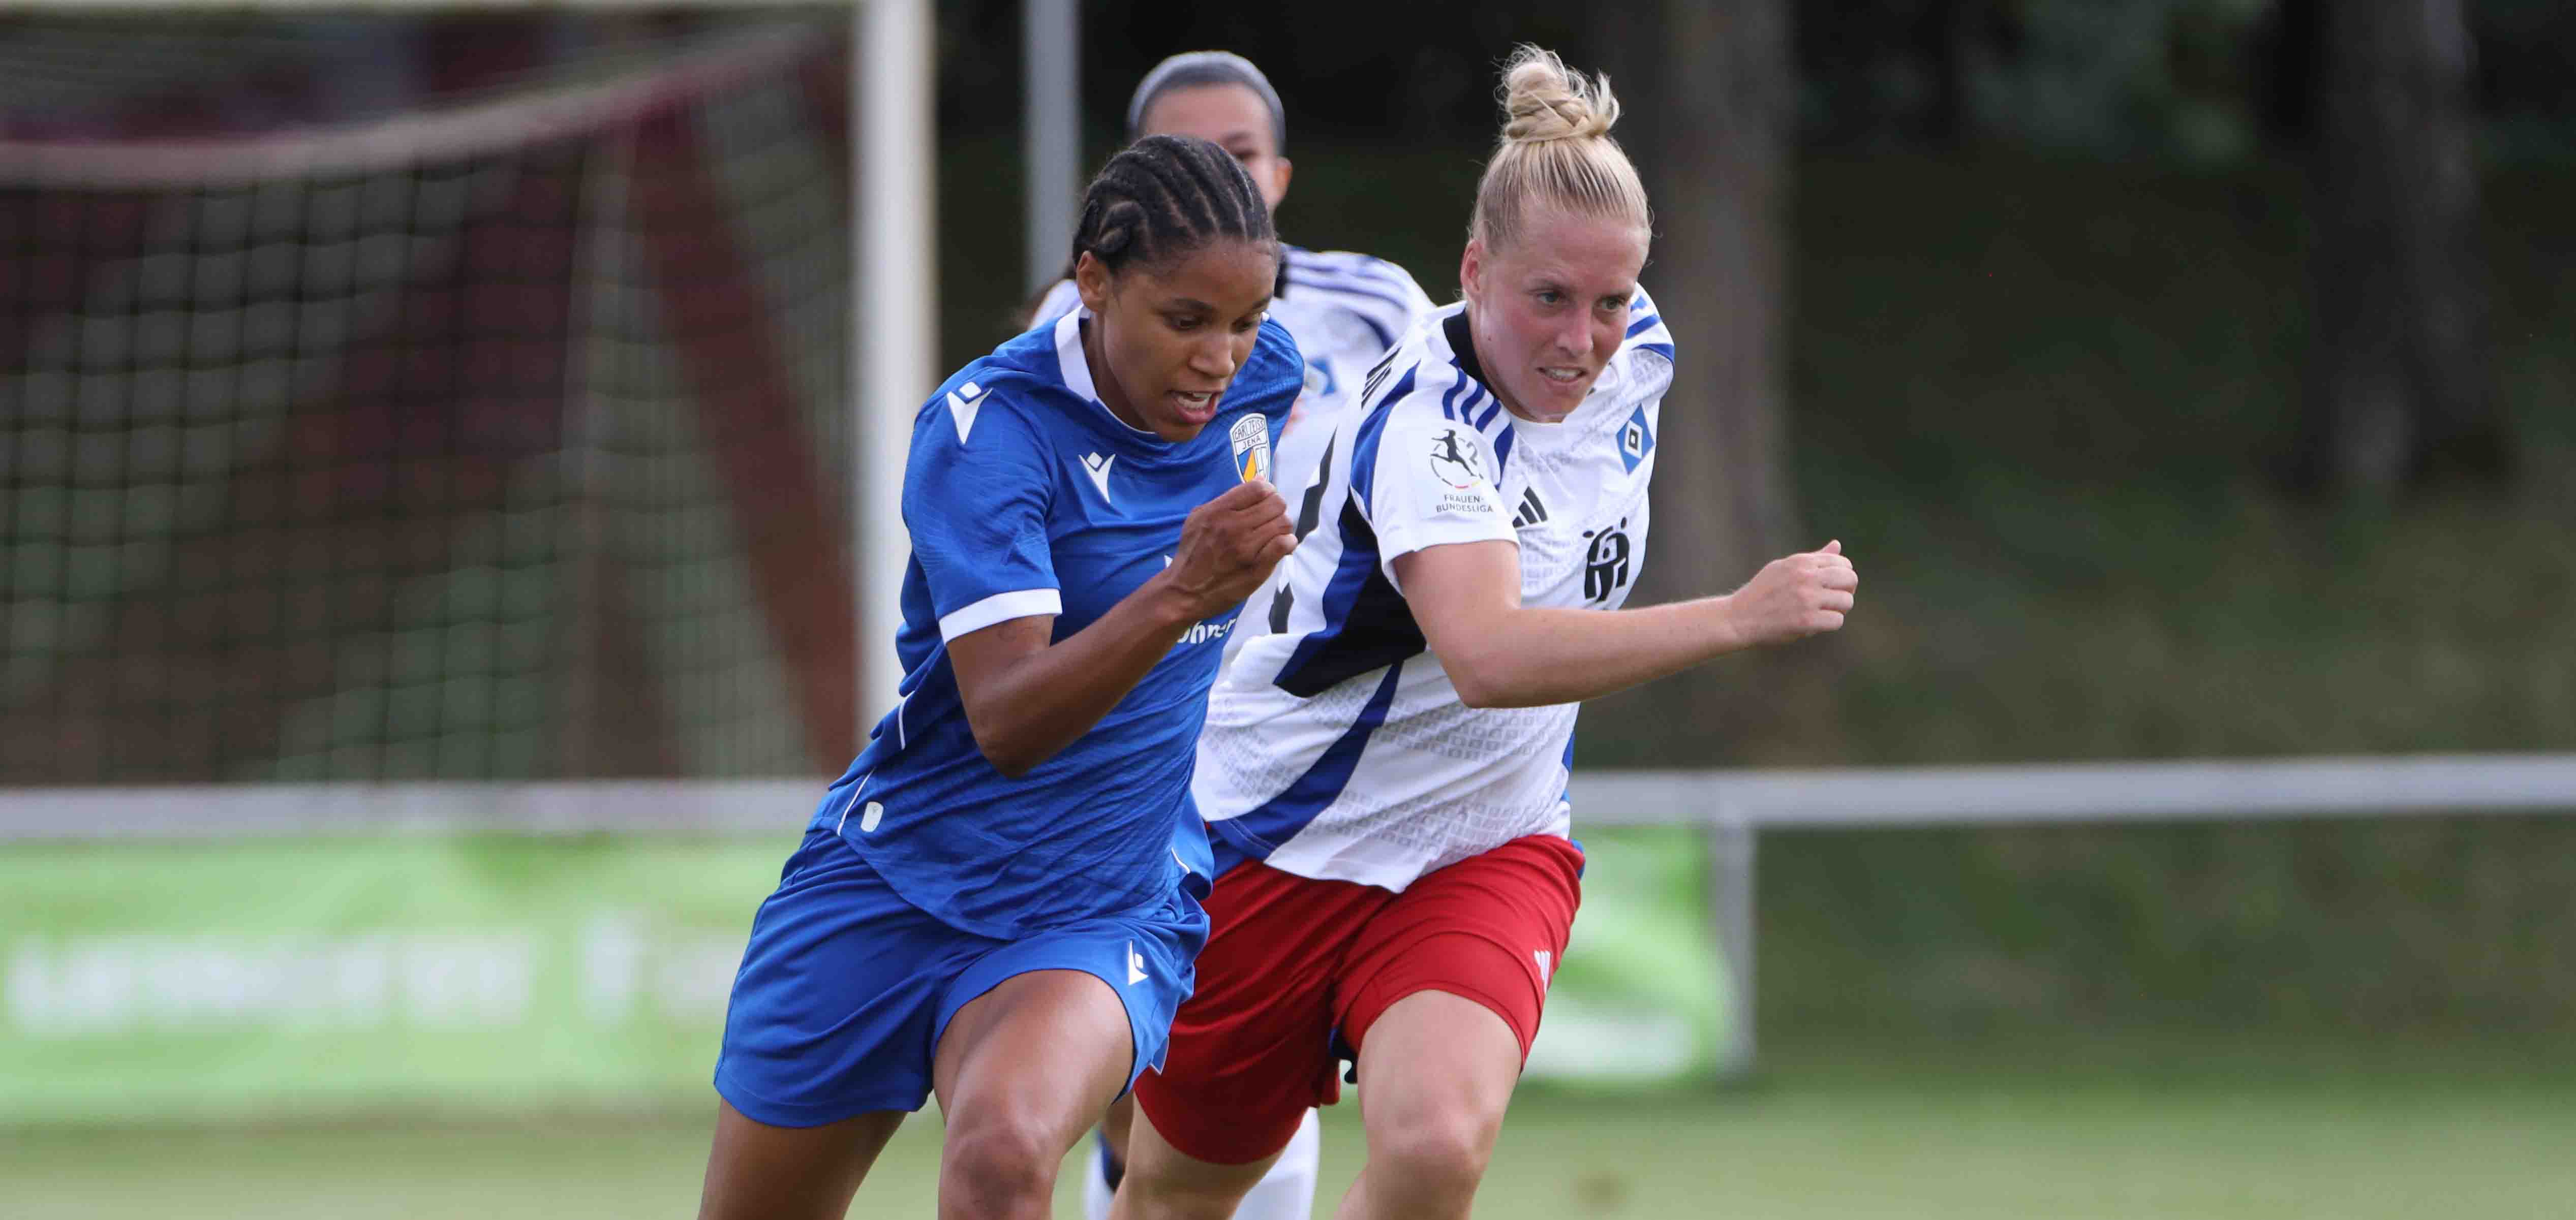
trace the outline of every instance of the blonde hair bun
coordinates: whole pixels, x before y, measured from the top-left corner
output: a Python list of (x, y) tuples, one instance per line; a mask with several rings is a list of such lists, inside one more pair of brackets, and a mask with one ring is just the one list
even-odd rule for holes
[(1519, 239), (1528, 216), (1550, 209), (1623, 221), (1651, 234), (1652, 213), (1635, 168), (1610, 132), (1622, 112), (1605, 76), (1574, 72), (1553, 52), (1526, 43), (1516, 48), (1504, 69), (1502, 98), (1505, 120), (1498, 143), (1481, 177), (1468, 235), (1490, 251), (1504, 249)]
[(1503, 106), (1507, 118), (1500, 137), (1504, 143), (1539, 143), (1607, 135), (1620, 116), (1620, 104), (1610, 89), (1607, 73), (1591, 76), (1569, 69), (1556, 53), (1525, 43), (1516, 48), (1504, 71)]

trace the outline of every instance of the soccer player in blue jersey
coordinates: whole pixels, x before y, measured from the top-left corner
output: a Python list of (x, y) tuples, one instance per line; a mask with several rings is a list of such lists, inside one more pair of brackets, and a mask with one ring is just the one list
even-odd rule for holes
[(1206, 140), (1153, 136), (1114, 157), (1088, 189), (1074, 246), (1081, 307), (965, 366), (917, 414), (901, 503), (912, 542), (896, 642), (904, 697), (822, 801), (756, 920), (732, 996), (715, 1079), (722, 1101), (702, 1197), (702, 1218), (840, 1217), (900, 1120), (936, 1093), (945, 1119), (939, 1214), (979, 1218), (1044, 1217), (1061, 1156), (1162, 1051), (1204, 933), (1209, 846), (1189, 795), (1195, 737), (1240, 603), (1295, 545), (1283, 500), (1268, 482), (1271, 440), (1303, 383), (1303, 363), (1287, 332), (1264, 318), (1280, 257), (1266, 205), (1237, 160)]

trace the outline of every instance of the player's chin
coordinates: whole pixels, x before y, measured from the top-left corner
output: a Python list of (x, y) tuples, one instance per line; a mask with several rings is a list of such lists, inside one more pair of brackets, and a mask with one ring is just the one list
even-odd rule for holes
[(1581, 404), (1598, 378), (1599, 370), (1590, 370), (1570, 380), (1562, 380), (1542, 372), (1533, 372), (1532, 397), (1550, 407), (1554, 413), (1564, 413)]
[(1206, 426), (1205, 421), (1190, 421), (1166, 417), (1158, 417), (1148, 421), (1152, 433), (1165, 442), (1180, 443), (1192, 440), (1200, 434)]

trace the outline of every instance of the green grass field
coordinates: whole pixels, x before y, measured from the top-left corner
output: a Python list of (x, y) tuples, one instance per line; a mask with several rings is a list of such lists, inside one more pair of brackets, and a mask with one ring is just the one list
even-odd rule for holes
[[(1481, 1217), (2336, 1217), (2566, 1217), (2576, 1186), (2576, 1071), (2563, 1047), (2056, 1038), (2002, 1049), (1791, 1048), (1770, 1056), (1759, 1079), (1741, 1088), (1645, 1098), (1530, 1094), (1514, 1112), (1481, 1198)], [(692, 1214), (708, 1126), (702, 1113), (416, 1123), (387, 1120), (227, 1131), (179, 1128), (0, 1131), (0, 1214), (14, 1218), (313, 1217), (684, 1217)], [(852, 1215), (930, 1215), (937, 1120), (921, 1117), (900, 1135)], [(1357, 1168), (1358, 1117), (1346, 1106), (1327, 1114), (1324, 1213)], [(1068, 1173), (1057, 1214), (1079, 1215)]]

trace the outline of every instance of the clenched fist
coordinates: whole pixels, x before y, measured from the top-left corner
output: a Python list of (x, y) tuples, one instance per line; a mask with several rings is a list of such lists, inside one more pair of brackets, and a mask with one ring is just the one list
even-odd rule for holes
[(1783, 643), (1840, 628), (1853, 605), (1858, 579), (1853, 563), (1842, 554), (1838, 539), (1817, 551), (1790, 555), (1769, 562), (1744, 586), (1726, 598), (1729, 619), (1746, 646)]
[(1267, 481), (1254, 480), (1239, 483), (1191, 512), (1184, 523), (1180, 542), (1164, 578), (1193, 603), (1196, 617), (1213, 617), (1247, 598), (1297, 544), (1284, 500)]

